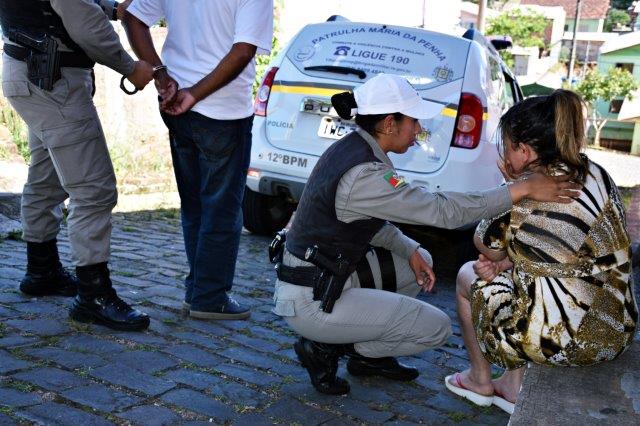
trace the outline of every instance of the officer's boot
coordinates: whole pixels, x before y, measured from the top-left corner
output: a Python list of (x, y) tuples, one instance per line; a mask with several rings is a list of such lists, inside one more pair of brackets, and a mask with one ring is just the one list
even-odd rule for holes
[(76, 271), (79, 281), (78, 294), (74, 301), (70, 310), (70, 318), (80, 322), (94, 322), (116, 330), (133, 331), (142, 331), (149, 327), (150, 320), (148, 315), (130, 307), (127, 303), (118, 297), (109, 277), (109, 270), (106, 262), (97, 264), (76, 267)]
[(306, 368), (312, 383), (316, 390), (325, 394), (338, 395), (347, 394), (350, 390), (350, 386), (348, 382), (336, 375), (338, 367), (338, 361), (342, 353), (342, 345), (337, 345), (321, 343), (309, 340), (302, 336), (294, 345), (294, 349), (303, 367)]
[(350, 374), (354, 376), (379, 376), (394, 380), (405, 381), (410, 381), (415, 379), (419, 376), (419, 372), (416, 368), (406, 366), (398, 362), (396, 358), (392, 357), (372, 358), (366, 357), (356, 352), (352, 344), (350, 345), (345, 345), (345, 353), (349, 358), (347, 365), (347, 369)]
[(71, 273), (61, 266), (59, 257), (56, 238), (42, 243), (27, 242), (27, 271), (19, 286), (20, 290), (24, 293), (33, 296), (64, 296), (71, 297), (76, 295), (78, 284), (77, 278)]

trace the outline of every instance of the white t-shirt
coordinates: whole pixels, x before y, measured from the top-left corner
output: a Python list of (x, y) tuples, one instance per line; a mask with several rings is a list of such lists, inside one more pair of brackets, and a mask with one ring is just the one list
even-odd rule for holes
[[(257, 47), (257, 54), (270, 54), (273, 34), (273, 0), (134, 0), (126, 10), (150, 27), (163, 18), (167, 20), (168, 32), (161, 54), (163, 62), (168, 68), (169, 75), (177, 81), (180, 88), (191, 87), (214, 70), (222, 59), (231, 49), (233, 44), (240, 42), (248, 43)], [(210, 118), (227, 120), (245, 118), (253, 114), (251, 89), (255, 76), (255, 61), (252, 60), (242, 72), (232, 81), (195, 105), (192, 109)]]

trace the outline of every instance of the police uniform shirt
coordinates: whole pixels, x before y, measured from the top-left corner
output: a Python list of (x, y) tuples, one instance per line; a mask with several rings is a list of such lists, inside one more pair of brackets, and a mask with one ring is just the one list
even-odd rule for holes
[[(69, 35), (84, 51), (91, 59), (112, 69), (121, 74), (126, 76), (132, 73), (136, 62), (122, 47), (119, 37), (108, 18), (99, 6), (92, 0), (50, 0), (52, 8), (60, 17)], [(60, 51), (70, 50), (62, 45)]]
[[(456, 228), (489, 217), (493, 217), (508, 210), (513, 206), (508, 188), (504, 186), (489, 190), (465, 193), (449, 192), (430, 192), (426, 188), (405, 182), (397, 173), (390, 160), (373, 137), (362, 129), (357, 129), (358, 134), (365, 139), (380, 162), (363, 163), (347, 171), (340, 180), (336, 193), (335, 206), (337, 218), (346, 223), (373, 217), (398, 222), (419, 225), (427, 225), (449, 229)], [(385, 248), (404, 257), (409, 258), (419, 244), (404, 235), (393, 225), (388, 223), (372, 238), (371, 245)]]

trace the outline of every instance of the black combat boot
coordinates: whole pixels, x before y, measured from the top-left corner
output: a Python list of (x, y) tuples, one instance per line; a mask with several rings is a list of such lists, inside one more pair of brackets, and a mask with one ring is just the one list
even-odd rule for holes
[(392, 357), (371, 358), (363, 356), (357, 353), (352, 345), (345, 345), (345, 353), (349, 358), (347, 365), (347, 369), (350, 374), (354, 376), (379, 376), (394, 380), (405, 381), (410, 381), (416, 379), (419, 375), (419, 371), (415, 368), (406, 366), (398, 362), (396, 358)]
[(338, 361), (343, 352), (342, 345), (337, 345), (321, 343), (309, 340), (302, 336), (294, 345), (294, 349), (303, 367), (306, 368), (312, 383), (316, 390), (325, 394), (338, 395), (347, 394), (350, 390), (350, 384), (345, 380), (336, 376), (338, 365)]
[(141, 331), (148, 328), (150, 321), (148, 315), (130, 307), (127, 303), (118, 297), (109, 277), (109, 271), (106, 262), (97, 264), (76, 267), (76, 271), (79, 281), (78, 294), (74, 301), (70, 310), (70, 318), (80, 322), (94, 322), (116, 330), (133, 331)]
[(20, 290), (27, 295), (36, 296), (63, 296), (72, 297), (76, 295), (78, 284), (77, 278), (71, 273), (64, 268), (60, 262), (57, 246), (57, 240), (53, 239), (42, 243), (27, 242), (27, 271), (19, 286)]

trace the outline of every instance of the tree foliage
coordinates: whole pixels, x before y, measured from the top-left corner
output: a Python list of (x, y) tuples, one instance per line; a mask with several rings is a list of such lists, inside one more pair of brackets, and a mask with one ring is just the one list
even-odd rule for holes
[(611, 8), (613, 9), (617, 9), (626, 10), (630, 7), (634, 0), (612, 0), (611, 3)]
[[(544, 35), (544, 31), (548, 24), (546, 18), (542, 15), (530, 9), (523, 10), (519, 8), (514, 8), (504, 12), (494, 18), (488, 19), (486, 33), (488, 35), (507, 35), (511, 37), (514, 46), (527, 47), (536, 47), (545, 48)], [(509, 67), (513, 67), (514, 63), (513, 54), (506, 50), (501, 50), (500, 55), (505, 62)]]
[(544, 33), (548, 23), (547, 19), (542, 15), (530, 9), (523, 10), (519, 8), (514, 8), (504, 12), (492, 19), (488, 19), (486, 33), (489, 35), (510, 35), (514, 45), (525, 47), (545, 47), (544, 37)]
[(599, 145), (600, 132), (609, 119), (600, 115), (597, 110), (597, 102), (604, 101), (609, 103), (615, 99), (619, 98), (630, 97), (632, 92), (638, 89), (638, 83), (630, 72), (624, 69), (618, 68), (611, 68), (605, 75), (597, 70), (593, 70), (586, 74), (585, 78), (577, 85), (576, 90), (584, 99), (589, 105), (589, 118), (590, 124), (594, 126), (595, 132), (595, 145)]
[(607, 15), (604, 25), (604, 32), (611, 32), (618, 24), (621, 26), (625, 26), (630, 23), (631, 19), (628, 13), (622, 10), (614, 9), (610, 9)]

